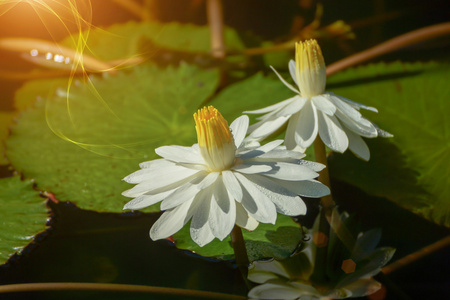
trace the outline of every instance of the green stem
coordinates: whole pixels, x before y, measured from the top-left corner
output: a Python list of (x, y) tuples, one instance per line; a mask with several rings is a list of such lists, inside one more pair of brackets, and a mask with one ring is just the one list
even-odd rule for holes
[(248, 256), (245, 244), (243, 237), (241, 228), (239, 226), (235, 225), (231, 233), (231, 240), (235, 256), (236, 262), (236, 263), (245, 281), (247, 282), (247, 280), (249, 261)]
[[(316, 254), (314, 272), (310, 278), (315, 282), (321, 284), (326, 282), (326, 270), (328, 241), (330, 233), (330, 223), (333, 209), (335, 205), (331, 195), (331, 194), (321, 198), (321, 206), (319, 230), (313, 238), (313, 240), (316, 244), (317, 249)], [(328, 187), (331, 190), (326, 151), (325, 145), (318, 135), (314, 142), (315, 161), (327, 166), (320, 173), (318, 180)]]
[[(330, 179), (328, 169), (328, 165), (325, 145), (318, 135), (314, 142), (314, 146), (315, 158), (316, 162), (319, 162), (327, 167), (321, 171), (318, 180), (328, 187), (331, 192)], [(332, 197), (330, 192), (330, 195), (321, 198), (321, 204), (322, 208), (325, 212), (328, 220), (330, 220), (332, 211), (335, 205)]]
[(204, 291), (182, 289), (176, 288), (158, 287), (137, 285), (119, 284), (89, 283), (74, 283), (69, 282), (65, 283), (34, 283), (18, 284), (0, 285), (0, 294), (5, 293), (30, 292), (39, 291), (94, 291), (115, 292), (138, 293), (144, 293), (158, 295), (164, 295), (181, 296), (194, 297), (197, 299), (224, 299), (243, 300), (248, 299), (243, 296)]

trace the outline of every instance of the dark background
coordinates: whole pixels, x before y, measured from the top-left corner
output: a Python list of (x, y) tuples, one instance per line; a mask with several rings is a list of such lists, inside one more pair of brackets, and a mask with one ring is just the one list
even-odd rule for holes
[[(157, 216), (148, 214), (102, 214), (81, 210), (69, 204), (51, 204), (52, 211), (51, 229), (37, 237), (34, 244), (26, 248), (23, 255), (14, 257), (5, 265), (0, 266), (0, 284), (27, 282), (53, 282), (57, 281), (126, 283), (198, 289), (241, 294), (245, 294), (245, 288), (232, 262), (220, 262), (209, 259), (204, 259), (177, 249), (167, 241), (152, 242), (148, 237), (148, 231)], [(348, 42), (345, 49), (324, 49), (328, 64), (332, 62), (408, 31), (449, 20), (447, 1), (391, 0), (387, 1), (377, 0), (370, 1), (352, 0), (341, 1), (325, 0), (322, 24), (327, 25), (340, 18), (352, 26), (358, 39)], [(370, 197), (354, 187), (334, 181), (333, 190), (341, 208), (357, 215), (363, 230), (381, 226), (383, 230), (382, 246), (391, 246), (397, 248), (393, 261), (449, 235), (449, 230), (431, 223), (381, 198)], [(264, 39), (281, 40), (289, 35), (294, 19), (301, 15), (307, 25), (313, 18), (315, 1), (273, 0), (224, 0), (225, 23), (241, 32), (254, 34)], [(450, 262), (448, 249), (443, 249), (384, 278), (377, 278), (386, 284), (387, 290), (385, 297), (381, 294), (370, 299), (450, 299)], [(53, 15), (43, 10), (21, 2), (7, 12), (5, 5), (0, 5), (0, 37), (31, 37), (58, 41), (77, 29), (70, 16), (56, 1), (47, 1), (65, 20), (66, 27)], [(159, 2), (154, 10), (155, 17), (162, 22), (176, 21), (185, 23), (206, 24), (205, 7), (204, 1), (165, 0)], [(377, 59), (387, 61), (400, 60), (409, 61), (437, 59), (448, 59), (448, 39), (442, 38), (404, 49)], [(137, 19), (112, 1), (106, 0), (92, 0), (92, 25), (101, 27)], [(0, 296), (1, 299), (56, 299), (105, 298), (130, 299), (128, 294), (82, 293), (37, 293)], [(23, 83), (6, 79), (0, 79), (0, 110), (11, 110), (15, 90)], [(0, 55), (0, 70), (27, 70), (31, 67), (16, 55), (2, 51)], [(12, 172), (6, 167), (0, 167), (0, 174), (6, 176)], [(89, 20), (89, 9), (80, 8), (80, 13)], [(309, 205), (310, 213), (317, 209), (317, 203), (311, 201)], [(312, 220), (299, 219), (307, 226)], [(161, 297), (153, 298), (143, 294), (146, 299), (167, 299)]]

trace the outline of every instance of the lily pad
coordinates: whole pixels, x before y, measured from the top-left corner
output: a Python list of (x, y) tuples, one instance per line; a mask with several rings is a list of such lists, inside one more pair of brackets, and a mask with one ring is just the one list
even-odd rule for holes
[[(173, 144), (188, 145), (195, 143), (195, 130), (192, 115), (198, 108), (214, 91), (218, 83), (218, 73), (214, 71), (204, 71), (190, 65), (182, 65), (178, 68), (169, 68), (162, 70), (154, 66), (142, 66), (134, 68), (129, 72), (121, 72), (113, 76), (91, 77), (89, 82), (76, 82), (67, 94), (67, 88), (60, 89), (52, 99), (43, 98), (31, 108), (22, 112), (12, 130), (11, 135), (7, 141), (7, 156), (14, 168), (26, 177), (35, 179), (39, 189), (53, 192), (60, 201), (74, 201), (80, 208), (110, 212), (121, 212), (123, 204), (130, 199), (121, 196), (121, 192), (132, 186), (120, 180), (139, 168), (140, 162), (157, 158), (154, 149), (160, 146)], [(29, 96), (31, 92), (22, 90), (17, 96), (25, 95)], [(34, 87), (30, 84), (23, 89)]]
[(355, 101), (379, 108), (379, 114), (367, 112), (367, 117), (384, 129), (394, 134), (394, 138), (382, 141), (368, 141), (372, 156), (369, 163), (364, 163), (349, 155), (335, 155), (330, 161), (331, 176), (355, 185), (372, 195), (383, 196), (408, 209), (438, 224), (450, 226), (450, 203), (448, 199), (450, 192), (449, 180), (450, 176), (450, 137), (448, 113), (450, 109), (449, 94), (449, 64), (417, 63), (413, 64), (396, 62), (391, 64), (380, 63), (348, 70), (331, 77), (329, 90)]
[[(276, 259), (283, 259), (289, 257), (299, 245), (302, 239), (303, 235), (299, 225), (293, 221), (290, 217), (278, 214), (276, 225), (260, 223), (255, 231), (251, 232), (244, 229), (242, 230), (248, 254), (249, 260), (253, 261), (265, 258), (273, 257)], [(173, 236), (175, 243), (178, 248), (188, 250), (206, 257), (214, 257), (227, 260), (234, 258), (234, 252), (231, 243), (230, 235), (222, 241), (215, 239), (210, 243), (202, 247), (193, 242), (190, 236), (190, 224), (186, 224), (180, 231)]]
[(0, 218), (2, 220), (0, 223), (0, 262), (4, 262), (10, 258), (13, 254), (19, 252), (28, 244), (32, 241), (35, 235), (47, 229), (46, 224), (49, 218), (44, 199), (39, 196), (39, 193), (32, 189), (34, 183), (30, 180), (22, 181), (16, 176), (14, 177), (0, 179), (0, 201), (1, 205)]
[(5, 165), (9, 164), (5, 157), (3, 151), (4, 146), (4, 142), (9, 132), (9, 126), (11, 123), (14, 117), (14, 112), (6, 111), (0, 111), (0, 165)]
[[(208, 26), (202, 26), (190, 24), (169, 23), (147, 22), (136, 22), (132, 21), (124, 24), (116, 24), (104, 29), (99, 28), (83, 33), (83, 38), (87, 37), (86, 52), (99, 58), (105, 60), (113, 60), (123, 58), (129, 58), (141, 54), (151, 58), (154, 53), (152, 51), (158, 50), (161, 47), (170, 50), (181, 50), (185, 52), (209, 52), (211, 48), (210, 41), (210, 30)], [(224, 34), (225, 42), (228, 49), (238, 50), (245, 48), (237, 33), (232, 28), (225, 28)], [(79, 40), (78, 35), (72, 35), (61, 42), (67, 46), (76, 48)], [(142, 39), (149, 40), (156, 45), (158, 49), (146, 49), (147, 53), (142, 53), (141, 48)]]

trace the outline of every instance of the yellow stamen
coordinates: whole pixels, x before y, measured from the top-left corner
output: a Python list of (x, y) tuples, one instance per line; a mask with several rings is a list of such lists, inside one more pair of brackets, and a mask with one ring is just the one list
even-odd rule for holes
[(296, 43), (296, 55), (295, 59), (296, 63), (296, 77), (300, 92), (302, 97), (310, 97), (320, 95), (325, 91), (326, 79), (326, 68), (322, 52), (316, 40), (312, 39), (302, 42)]
[(235, 154), (235, 149), (234, 140), (227, 122), (220, 113), (219, 111), (212, 106), (201, 108), (194, 116), (196, 127), (197, 135), (200, 152), (205, 161), (208, 165), (211, 171), (220, 171), (228, 169), (233, 165)]

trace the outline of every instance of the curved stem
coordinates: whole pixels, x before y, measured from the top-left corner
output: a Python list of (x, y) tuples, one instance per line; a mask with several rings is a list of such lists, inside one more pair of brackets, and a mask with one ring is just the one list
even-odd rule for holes
[(225, 50), (224, 33), (223, 16), (223, 12), (221, 0), (207, 0), (207, 11), (208, 21), (210, 29), (211, 45), (212, 56), (216, 58), (221, 59), (225, 58)]
[(345, 58), (332, 64), (327, 67), (327, 74), (328, 76), (355, 65), (365, 62), (374, 58), (394, 51), (399, 49), (428, 40), (441, 36), (450, 35), (450, 22), (447, 22), (422, 28), (396, 37), (389, 40), (376, 46)]
[(157, 294), (164, 295), (185, 296), (194, 297), (198, 299), (224, 299), (243, 300), (248, 299), (243, 296), (204, 291), (182, 289), (176, 288), (158, 287), (137, 285), (119, 284), (89, 283), (74, 283), (69, 282), (65, 283), (34, 283), (18, 284), (0, 285), (0, 294), (5, 293), (30, 292), (41, 291), (66, 291), (70, 290), (75, 291), (95, 291), (116, 292), (139, 293)]
[(450, 235), (444, 238), (415, 252), (404, 257), (382, 268), (382, 273), (387, 275), (405, 266), (418, 260), (423, 257), (443, 248), (450, 246)]

